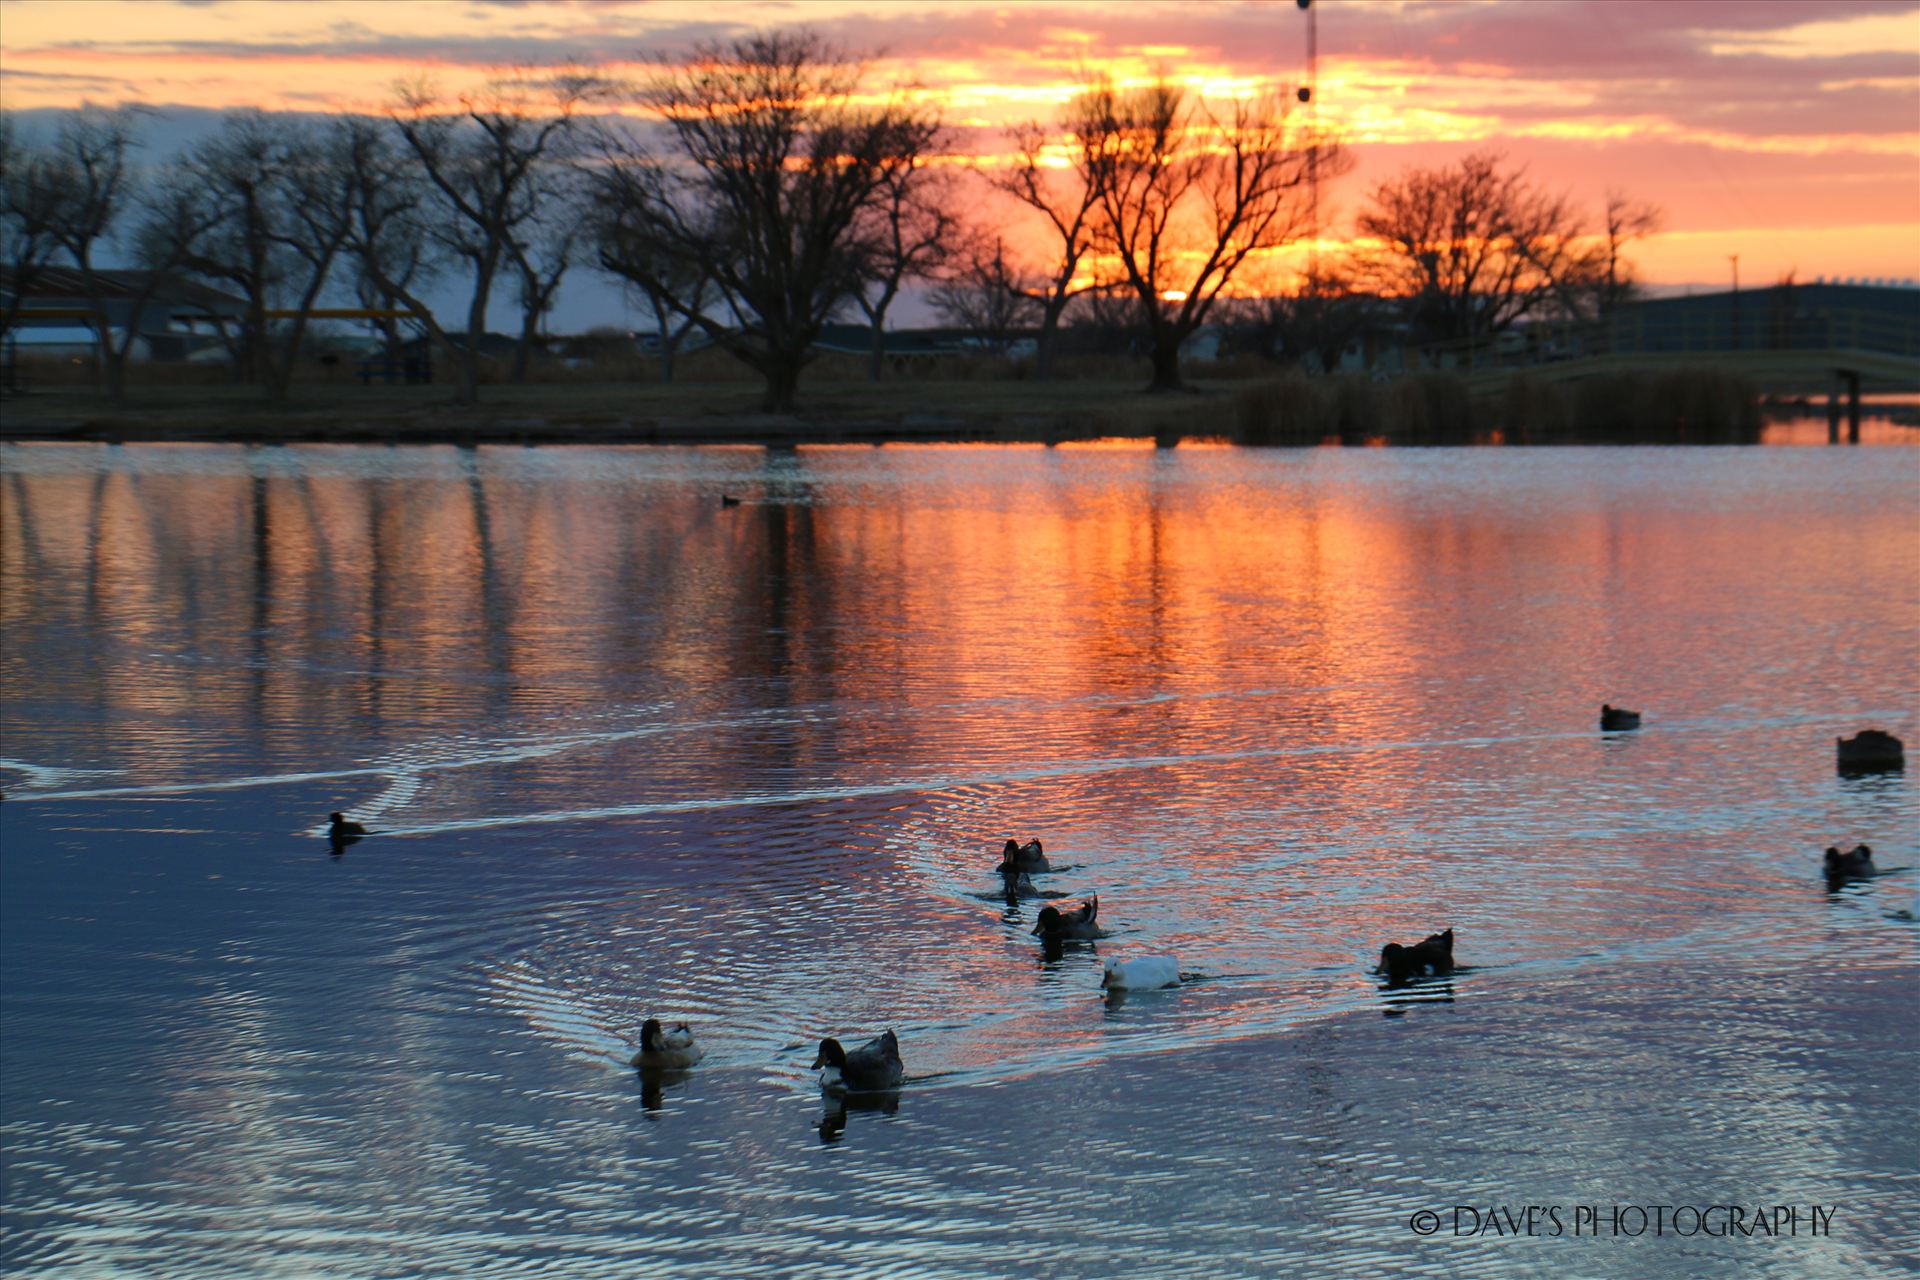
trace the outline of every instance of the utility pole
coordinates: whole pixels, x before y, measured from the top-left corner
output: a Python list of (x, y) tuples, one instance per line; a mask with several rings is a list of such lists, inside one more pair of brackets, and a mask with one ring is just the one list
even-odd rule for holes
[(1738, 254), (1729, 255), (1732, 272), (1731, 312), (1732, 316), (1732, 347), (1737, 350), (1742, 348), (1740, 328), (1740, 303), (1739, 299)]
[(1307, 69), (1306, 82), (1297, 92), (1298, 100), (1308, 107), (1309, 179), (1310, 207), (1309, 234), (1309, 261), (1308, 280), (1310, 292), (1317, 293), (1319, 288), (1318, 157), (1319, 140), (1317, 126), (1317, 13), (1313, 6), (1313, 0), (1296, 0), (1297, 5), (1307, 15)]

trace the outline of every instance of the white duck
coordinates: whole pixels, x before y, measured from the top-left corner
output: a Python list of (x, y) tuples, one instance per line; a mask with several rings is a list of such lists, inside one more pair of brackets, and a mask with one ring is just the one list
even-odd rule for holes
[(641, 1033), (641, 1047), (631, 1060), (631, 1065), (640, 1068), (665, 1069), (678, 1069), (692, 1066), (704, 1056), (704, 1051), (695, 1041), (688, 1024), (678, 1023), (670, 1030), (663, 1029), (662, 1025), (656, 1018), (649, 1018), (643, 1025)]
[(1107, 990), (1151, 990), (1181, 985), (1177, 961), (1171, 956), (1143, 956), (1124, 961), (1110, 960), (1105, 961), (1101, 986)]

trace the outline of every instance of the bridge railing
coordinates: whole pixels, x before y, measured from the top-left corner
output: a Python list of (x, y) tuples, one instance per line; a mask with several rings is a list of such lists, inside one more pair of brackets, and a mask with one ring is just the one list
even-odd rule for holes
[(1419, 361), (1427, 367), (1475, 372), (1528, 367), (1574, 359), (1621, 354), (1698, 354), (1703, 356), (1770, 351), (1851, 350), (1920, 358), (1920, 319), (1867, 309), (1845, 308), (1793, 308), (1758, 294), (1751, 305), (1713, 308), (1627, 308), (1603, 322), (1540, 322), (1493, 337), (1427, 344), (1417, 349)]

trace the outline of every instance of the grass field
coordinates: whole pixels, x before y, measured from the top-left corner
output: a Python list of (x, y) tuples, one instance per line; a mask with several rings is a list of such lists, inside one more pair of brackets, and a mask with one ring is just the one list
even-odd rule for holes
[(483, 386), (478, 405), (455, 406), (447, 386), (364, 386), (349, 382), (298, 384), (286, 405), (267, 405), (253, 386), (135, 385), (122, 404), (83, 386), (54, 386), (7, 398), (0, 408), (0, 434), (10, 438), (239, 441), (778, 441), (892, 439), (986, 439), (1043, 440), (1178, 433), (1226, 435), (1232, 430), (1232, 400), (1225, 389), (1152, 396), (1141, 393), (1142, 380), (1111, 378), (1057, 382), (904, 380), (896, 382), (821, 382), (803, 385), (800, 408), (791, 415), (761, 413), (758, 386), (747, 382), (609, 383), (541, 383)]
[(1062, 379), (1042, 382), (968, 366), (920, 369), (876, 384), (857, 375), (854, 361), (825, 362), (801, 388), (800, 407), (788, 415), (762, 412), (760, 384), (726, 366), (696, 366), (674, 384), (578, 372), (564, 380), (483, 383), (477, 405), (455, 406), (449, 386), (364, 386), (346, 377), (299, 380), (286, 404), (267, 404), (257, 386), (209, 381), (210, 370), (155, 366), (136, 369), (128, 398), (117, 403), (78, 379), (34, 378), (31, 392), (0, 401), (0, 438), (128, 441), (457, 443), (789, 443), (849, 441), (1057, 441), (1102, 438), (1220, 438), (1269, 445), (1632, 442), (1741, 442), (1759, 438), (1759, 400), (1750, 382), (1709, 368), (1617, 373), (1572, 384), (1545, 385), (1520, 376), (1493, 393), (1475, 394), (1457, 374), (1430, 371), (1385, 379), (1356, 374), (1313, 376), (1240, 363), (1201, 370), (1190, 392), (1145, 394), (1145, 375), (1113, 359), (1073, 369)]

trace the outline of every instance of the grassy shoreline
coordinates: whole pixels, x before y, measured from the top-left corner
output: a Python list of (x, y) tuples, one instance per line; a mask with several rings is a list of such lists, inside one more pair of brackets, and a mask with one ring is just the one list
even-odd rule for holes
[(1749, 380), (1709, 367), (1616, 373), (1561, 384), (1520, 377), (1480, 388), (1456, 374), (1427, 372), (1382, 379), (1356, 374), (1313, 376), (1284, 371), (1257, 377), (1207, 377), (1186, 392), (1147, 394), (1139, 379), (1106, 369), (1096, 376), (1042, 382), (1019, 378), (907, 377), (878, 384), (849, 376), (804, 385), (799, 410), (785, 415), (761, 411), (759, 384), (736, 378), (679, 382), (559, 381), (483, 385), (479, 404), (455, 406), (447, 386), (364, 387), (349, 381), (297, 383), (288, 402), (268, 405), (251, 385), (193, 383), (137, 385), (120, 404), (86, 386), (53, 386), (0, 401), (0, 441), (453, 444), (752, 444), (931, 442), (1059, 442), (1108, 438), (1150, 439), (1165, 444), (1193, 438), (1272, 446), (1632, 443), (1756, 443), (1763, 427), (1760, 399)]
[(809, 441), (1045, 441), (1127, 436), (1228, 434), (1234, 426), (1231, 393), (1209, 388), (1183, 394), (1145, 396), (1136, 380), (1050, 382), (902, 381), (893, 383), (822, 383), (804, 388), (800, 408), (790, 415), (761, 412), (758, 387), (740, 382), (655, 384), (549, 383), (483, 386), (478, 405), (454, 406), (447, 387), (363, 387), (353, 384), (296, 385), (288, 403), (269, 406), (251, 386), (138, 387), (120, 404), (88, 388), (51, 388), (0, 403), (0, 439), (83, 441), (477, 443), (778, 443)]

